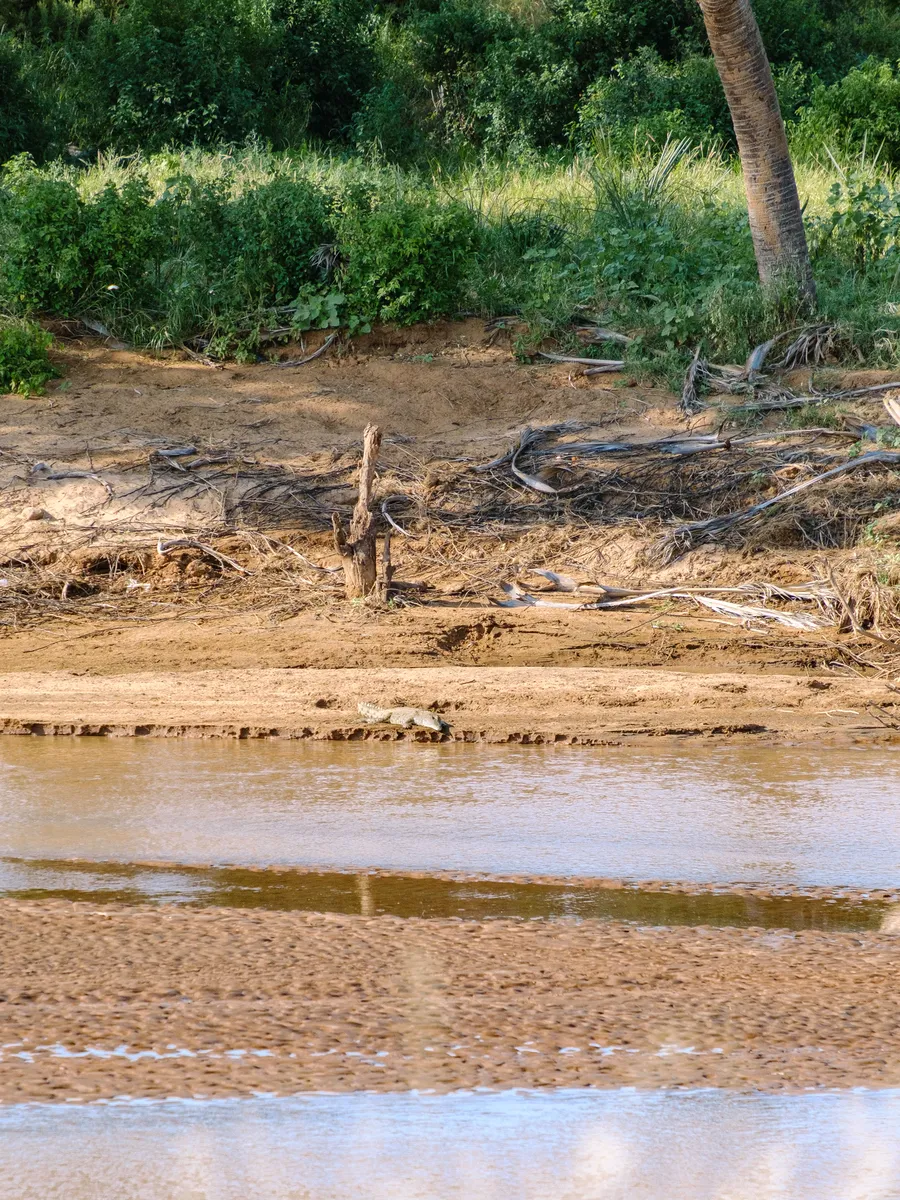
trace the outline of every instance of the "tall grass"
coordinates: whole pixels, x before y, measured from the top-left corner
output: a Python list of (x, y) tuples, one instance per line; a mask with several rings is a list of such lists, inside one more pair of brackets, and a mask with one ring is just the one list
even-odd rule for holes
[[(405, 322), (464, 312), (522, 315), (532, 340), (571, 338), (572, 323), (586, 313), (635, 335), (634, 361), (662, 372), (676, 369), (699, 343), (709, 356), (733, 361), (796, 317), (780, 298), (764, 294), (758, 285), (739, 166), (718, 149), (702, 150), (674, 141), (661, 148), (622, 150), (602, 141), (589, 153), (470, 162), (452, 170), (439, 163), (403, 170), (380, 159), (307, 149), (279, 153), (252, 142), (216, 151), (183, 148), (152, 155), (100, 156), (88, 169), (56, 163), (40, 169), (22, 158), (9, 165), (0, 181), (0, 308), (17, 315), (94, 316), (124, 338), (159, 347), (199, 337), (217, 353), (255, 354), (270, 344), (265, 331), (386, 320)], [(797, 167), (824, 317), (842, 324), (859, 362), (900, 365), (900, 191), (892, 173), (871, 155), (843, 161), (824, 152)]]

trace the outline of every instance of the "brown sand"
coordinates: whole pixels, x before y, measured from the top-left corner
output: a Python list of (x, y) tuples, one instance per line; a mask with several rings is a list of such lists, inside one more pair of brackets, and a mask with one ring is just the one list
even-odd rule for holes
[[(154, 561), (143, 588), (122, 600), (125, 576), (101, 579), (76, 555), (130, 549), (153, 558), (157, 537), (216, 532), (218, 500), (210, 491), (162, 510), (128, 499), (120, 477), (114, 505), (85, 470), (114, 475), (161, 446), (190, 443), (313, 473), (353, 453), (364, 424), (375, 419), (386, 431), (384, 463), (419, 474), (462, 457), (483, 462), (507, 447), (524, 425), (590, 419), (615, 437), (650, 438), (685, 430), (673, 395), (573, 376), (566, 366), (517, 366), (507, 346), (488, 344), (480, 322), (370, 337), (345, 358), (324, 357), (295, 372), (263, 365), (217, 370), (84, 344), (66, 346), (67, 389), (45, 398), (5, 398), (0, 417), (0, 575), (35, 601), (13, 606), (0, 590), (0, 730), (10, 733), (135, 733), (196, 736), (431, 737), (362, 727), (355, 712), (361, 698), (438, 708), (462, 740), (601, 743), (664, 734), (710, 738), (891, 738), (900, 722), (896, 688), (832, 669), (847, 641), (841, 634), (749, 629), (683, 614), (509, 611), (489, 607), (499, 581), (537, 564), (631, 586), (651, 579), (640, 555), (658, 531), (580, 523), (482, 538), (448, 537), (435, 568), (427, 545), (394, 540), (403, 578), (439, 577), (432, 608), (362, 612), (285, 586), (275, 599), (192, 561)], [(778, 1088), (900, 1084), (896, 944), (889, 936), (692, 928), (651, 930), (607, 923), (477, 922), (162, 909), (0, 900), (0, 1100), (290, 1092), (308, 1089), (639, 1084)], [(801, 581), (822, 573), (821, 556), (774, 519), (751, 546), (700, 548), (652, 578), (664, 582)], [(329, 563), (327, 536), (312, 530), (276, 530), (322, 562)], [(154, 1050), (167, 1058), (63, 1057), (42, 1046), (69, 1050)], [(856, 670), (879, 646), (855, 641), (844, 661)], [(853, 567), (858, 551), (848, 546), (840, 561)]]
[(438, 740), (442, 735), (423, 730), (408, 732), (392, 726), (366, 726), (355, 711), (359, 700), (436, 708), (452, 726), (450, 737), (465, 741), (601, 744), (640, 735), (818, 737), (892, 733), (867, 713), (867, 702), (892, 708), (897, 698), (878, 682), (841, 678), (832, 681), (793, 676), (694, 675), (670, 671), (584, 669), (435, 667), (407, 669), (198, 671), (184, 674), (142, 673), (86, 677), (66, 671), (0, 674), (0, 729), (10, 733), (90, 733), (249, 737), (273, 736), (342, 739), (366, 737)]
[[(707, 613), (506, 611), (491, 607), (501, 581), (540, 563), (612, 583), (794, 581), (822, 574), (821, 554), (788, 539), (776, 520), (748, 547), (702, 546), (667, 568), (648, 568), (641, 556), (659, 528), (584, 522), (504, 528), (487, 537), (446, 530), (435, 543), (394, 538), (399, 577), (430, 580), (427, 606), (397, 611), (355, 610), (312, 589), (300, 594), (281, 583), (279, 561), (252, 562), (253, 576), (217, 575), (191, 551), (165, 560), (156, 555), (156, 539), (193, 531), (213, 540), (222, 523), (215, 488), (159, 508), (127, 472), (162, 445), (189, 444), (284, 466), (304, 477), (353, 460), (364, 424), (375, 419), (387, 433), (381, 459), (398, 480), (487, 459), (506, 448), (524, 425), (588, 419), (612, 438), (644, 439), (685, 431), (675, 396), (621, 378), (584, 379), (565, 365), (518, 365), (508, 344), (471, 321), (403, 331), (382, 330), (294, 371), (260, 363), (214, 371), (194, 362), (108, 349), (92, 337), (59, 344), (66, 386), (45, 397), (5, 397), (0, 420), (0, 576), (0, 704), (2, 729), (134, 731), (359, 736), (355, 701), (386, 693), (403, 702), (438, 705), (464, 739), (602, 741), (637, 734), (803, 737), (900, 729), (899, 696), (877, 681), (855, 682), (834, 672), (845, 638), (831, 630), (808, 633), (719, 623)], [(336, 562), (320, 523), (281, 531), (321, 562)], [(116, 564), (131, 563), (106, 578), (90, 562), (99, 553)], [(879, 647), (866, 642), (851, 645), (850, 670)], [(227, 553), (246, 558), (249, 544), (236, 536)], [(114, 503), (89, 473), (113, 479)], [(150, 587), (123, 592), (133, 571)], [(35, 603), (8, 601), (20, 585)]]
[[(325, 1090), (537, 1086), (728, 1086), (765, 1089), (900, 1084), (898, 961), (895, 943), (887, 935), (766, 932), (757, 930), (649, 929), (602, 923), (474, 922), (266, 913), (129, 909), (49, 902), (3, 902), (0, 957), (0, 1099), (236, 1094)], [(155, 1050), (166, 1058), (56, 1057), (49, 1048)]]

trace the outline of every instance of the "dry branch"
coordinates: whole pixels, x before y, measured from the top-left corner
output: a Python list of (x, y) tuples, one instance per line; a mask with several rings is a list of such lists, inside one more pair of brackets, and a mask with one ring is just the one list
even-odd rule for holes
[(246, 575), (252, 574), (248, 570), (231, 558), (222, 554), (207, 544), (191, 538), (180, 538), (167, 540), (159, 540), (157, 544), (157, 551), (161, 557), (177, 549), (197, 549), (215, 560), (221, 565), (228, 566), (240, 573)]
[(539, 351), (538, 356), (554, 362), (581, 365), (596, 368), (602, 368), (609, 371), (623, 369), (625, 360), (609, 360), (563, 355), (550, 352)]
[(342, 558), (347, 598), (351, 600), (368, 597), (376, 590), (378, 571), (375, 520), (371, 512), (376, 464), (383, 434), (378, 426), (368, 425), (364, 433), (363, 453), (359, 474), (358, 497), (347, 534), (339, 513), (331, 514), (335, 546)]
[(874, 451), (855, 458), (790, 488), (773, 497), (738, 511), (704, 520), (687, 523), (666, 534), (657, 545), (656, 552), (661, 561), (667, 562), (704, 542), (715, 540), (718, 536), (739, 524), (747, 522), (771, 508), (782, 503), (790, 497), (862, 466), (871, 465), (900, 465), (900, 452)]
[[(745, 623), (754, 622), (771, 622), (788, 628), (810, 632), (823, 629), (834, 624), (833, 602), (837, 599), (837, 593), (820, 583), (813, 583), (803, 588), (787, 590), (770, 584), (714, 588), (673, 587), (639, 591), (609, 588), (601, 584), (579, 585), (568, 576), (562, 576), (550, 571), (541, 570), (533, 572), (549, 579), (558, 590), (566, 592), (601, 593), (604, 598), (593, 602), (582, 603), (552, 600), (527, 592), (515, 582), (500, 584), (507, 600), (494, 602), (504, 608), (544, 607), (562, 610), (592, 611), (631, 608), (662, 601), (681, 601), (697, 604), (724, 617)], [(722, 593), (756, 599), (777, 598), (819, 602), (825, 612), (824, 616), (779, 610), (764, 604), (741, 604), (722, 598)]]
[(299, 359), (280, 361), (272, 364), (279, 368), (286, 368), (297, 367), (308, 364), (324, 354), (338, 336), (338, 332), (336, 330), (326, 338), (322, 345), (315, 351), (306, 357)]

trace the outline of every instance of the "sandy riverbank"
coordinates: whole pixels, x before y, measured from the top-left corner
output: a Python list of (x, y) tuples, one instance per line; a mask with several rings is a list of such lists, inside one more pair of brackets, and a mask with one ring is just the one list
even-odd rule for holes
[(900, 1005), (896, 993), (896, 945), (890, 936), (717, 929), (641, 929), (612, 923), (480, 922), (245, 912), (134, 909), (55, 902), (2, 902), (0, 1092), (2, 1101), (78, 1097), (214, 1095), (327, 1090), (537, 1086), (724, 1086), (778, 1090), (838, 1086), (896, 1086), (900, 1081)]
[[(318, 669), (224, 670), (85, 675), (64, 671), (11, 672), (0, 675), (0, 730), (10, 733), (313, 738), (321, 739), (404, 738), (496, 742), (602, 744), (643, 736), (770, 739), (895, 737), (883, 718), (898, 699), (881, 681), (796, 675), (691, 674), (677, 671), (534, 667), (492, 668), (435, 667), (407, 669)], [(449, 735), (364, 723), (356, 711), (360, 700), (433, 708), (452, 726)]]

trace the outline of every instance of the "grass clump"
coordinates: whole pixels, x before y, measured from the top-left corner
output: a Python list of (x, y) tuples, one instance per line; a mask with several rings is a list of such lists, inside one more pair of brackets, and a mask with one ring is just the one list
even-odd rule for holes
[(47, 354), (54, 338), (32, 322), (2, 317), (0, 321), (0, 393), (17, 393), (27, 395), (43, 393), (46, 383), (59, 374)]

